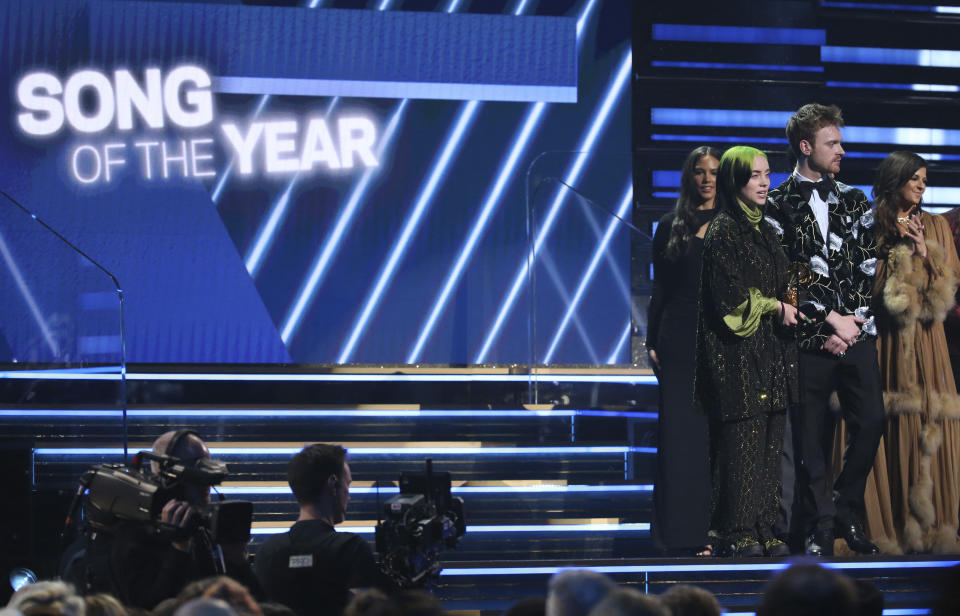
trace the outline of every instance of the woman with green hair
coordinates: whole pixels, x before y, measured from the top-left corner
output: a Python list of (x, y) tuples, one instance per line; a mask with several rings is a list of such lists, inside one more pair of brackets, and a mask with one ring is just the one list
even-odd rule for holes
[(788, 556), (788, 547), (774, 536), (773, 527), (778, 514), (780, 460), (787, 407), (797, 401), (796, 350), (792, 327), (803, 317), (791, 303), (778, 299), (786, 295), (788, 283), (788, 262), (773, 227), (763, 216), (770, 184), (767, 156), (753, 147), (735, 146), (723, 153), (718, 170), (717, 206), (720, 210), (705, 234), (698, 321), (696, 399), (707, 413), (710, 426), (711, 469), (713, 486), (711, 527), (716, 534), (720, 554), (735, 556)]

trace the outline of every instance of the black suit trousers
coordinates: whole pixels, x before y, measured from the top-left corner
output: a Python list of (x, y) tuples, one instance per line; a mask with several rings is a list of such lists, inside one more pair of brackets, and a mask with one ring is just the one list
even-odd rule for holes
[[(834, 528), (835, 523), (844, 524), (854, 521), (862, 521), (864, 510), (864, 491), (883, 432), (884, 410), (881, 379), (874, 340), (866, 340), (853, 344), (843, 357), (833, 357), (822, 353), (800, 352), (800, 368), (802, 396), (794, 427), (798, 432), (795, 437), (800, 449), (799, 495), (805, 511), (807, 530)], [(847, 426), (847, 438), (841, 473), (833, 482), (831, 460), (838, 417), (829, 409), (829, 398), (833, 391), (837, 392), (841, 408), (841, 415)]]

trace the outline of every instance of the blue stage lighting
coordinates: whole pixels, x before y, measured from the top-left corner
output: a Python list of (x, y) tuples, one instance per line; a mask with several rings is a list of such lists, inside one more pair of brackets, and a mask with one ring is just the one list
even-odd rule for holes
[(809, 45), (818, 46), (826, 43), (825, 29), (810, 29), (767, 27), (750, 27), (707, 25), (669, 24), (656, 24), (652, 25), (652, 40), (675, 41), (686, 41), (700, 43), (773, 44), (796, 45)]
[[(575, 185), (589, 157), (589, 153), (606, 123), (628, 80), (631, 70), (632, 51), (627, 49), (616, 74), (605, 94), (599, 109), (593, 116), (593, 121), (577, 149), (579, 151), (565, 176), (564, 182), (569, 185)], [(483, 364), (493, 343), (498, 336), (505, 320), (512, 309), (522, 286), (527, 279), (527, 271), (529, 260), (535, 259), (551, 228), (563, 200), (562, 193), (557, 196), (539, 230), (534, 242), (532, 259), (525, 257), (502, 304), (481, 348), (474, 359), (474, 363)]]
[(600, 260), (604, 255), (615, 232), (623, 227), (620, 221), (627, 214), (632, 203), (633, 191), (631, 178), (614, 218), (609, 221), (607, 227), (590, 260), (582, 276), (572, 299), (568, 302), (566, 310), (543, 358), (543, 363), (548, 364), (550, 363), (559, 343), (565, 332), (573, 313), (577, 310), (585, 292), (593, 278)]
[(741, 63), (729, 63), (694, 61), (669, 61), (655, 60), (651, 62), (651, 66), (655, 67), (670, 68), (683, 68), (729, 70), (779, 71), (784, 72), (824, 72), (823, 66), (810, 66), (775, 64)]

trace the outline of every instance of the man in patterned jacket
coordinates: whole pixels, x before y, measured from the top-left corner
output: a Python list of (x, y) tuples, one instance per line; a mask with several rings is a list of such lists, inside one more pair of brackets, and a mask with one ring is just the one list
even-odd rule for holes
[[(879, 551), (863, 532), (864, 491), (883, 430), (884, 407), (875, 343), (876, 329), (870, 306), (878, 252), (872, 208), (863, 192), (835, 180), (843, 154), (841, 129), (844, 125), (839, 107), (814, 104), (803, 105), (789, 120), (785, 132), (797, 163), (793, 174), (771, 193), (767, 216), (777, 230), (790, 261), (809, 266), (810, 277), (799, 285), (800, 304), (819, 317), (798, 329), (801, 400), (792, 420), (797, 446), (799, 503), (808, 516), (801, 524), (808, 534), (805, 545), (808, 554), (832, 556), (835, 535), (844, 538), (853, 551), (870, 555)], [(842, 471), (833, 485), (830, 464), (834, 438), (835, 419), (829, 408), (829, 396), (836, 390), (849, 435)]]

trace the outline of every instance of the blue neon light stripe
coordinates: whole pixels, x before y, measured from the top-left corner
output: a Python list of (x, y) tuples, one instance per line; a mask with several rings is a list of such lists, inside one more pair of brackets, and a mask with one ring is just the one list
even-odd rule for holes
[(884, 2), (835, 2), (832, 0), (820, 0), (820, 6), (829, 9), (872, 9), (882, 11), (917, 11), (923, 13), (935, 13), (939, 7), (933, 6), (926, 6), (919, 4), (888, 4)]
[[(627, 49), (616, 74), (604, 97), (591, 125), (577, 150), (579, 153), (566, 174), (565, 183), (574, 186), (587, 161), (586, 152), (592, 149), (595, 141), (605, 127), (614, 106), (628, 81), (632, 64), (632, 51)], [(520, 267), (481, 348), (477, 354), (474, 363), (479, 364), (483, 363), (493, 343), (498, 336), (508, 314), (512, 309), (519, 293), (527, 278), (528, 259), (525, 257)], [(531, 260), (536, 259), (542, 245), (550, 231), (563, 199), (563, 193), (559, 193), (551, 206), (534, 242)]]
[(349, 362), (362, 335), (379, 304), (383, 294), (393, 278), (394, 272), (405, 254), (410, 240), (418, 228), (424, 214), (431, 203), (437, 187), (445, 175), (449, 164), (458, 152), (464, 135), (471, 126), (480, 103), (479, 101), (470, 101), (462, 106), (455, 124), (439, 156), (427, 181), (422, 188), (415, 205), (408, 217), (397, 240), (390, 251), (388, 258), (365, 302), (363, 309), (354, 324), (346, 342), (336, 361), (341, 364)]
[[(177, 373), (127, 373), (127, 380), (159, 381), (170, 380), (193, 381), (318, 382), (511, 382), (524, 383), (529, 381), (531, 377), (527, 375), (483, 374), (458, 375), (454, 374), (263, 374)], [(120, 374), (79, 373), (68, 370), (46, 370), (0, 371), (0, 379), (96, 380), (101, 381), (120, 380)], [(656, 385), (658, 380), (652, 375), (572, 375), (537, 373), (538, 378), (555, 382), (610, 383), (620, 383), (636, 385)]]
[[(634, 453), (641, 454), (656, 454), (656, 447), (603, 446), (558, 446), (556, 447), (350, 447), (349, 452), (352, 457), (372, 455), (414, 456), (431, 455), (537, 455), (624, 454)], [(299, 452), (301, 447), (234, 447), (213, 445), (209, 447), (212, 456), (252, 455), (271, 456), (277, 455), (291, 456)], [(116, 456), (123, 455), (123, 449), (115, 447), (91, 447), (89, 448), (38, 448), (34, 450), (35, 455), (46, 456)]]
[(890, 83), (868, 82), (854, 82), (826, 81), (826, 87), (838, 87), (872, 89), (904, 90), (909, 91), (942, 92), (960, 92), (960, 86), (941, 84), (922, 84)]
[(655, 125), (730, 127), (770, 128), (783, 129), (794, 112), (785, 111), (744, 110), (726, 109), (669, 108), (651, 108), (651, 123)]
[(472, 256), (499, 203), (505, 188), (513, 177), (513, 172), (539, 123), (546, 106), (544, 103), (537, 103), (529, 109), (518, 134), (514, 139), (513, 147), (502, 165), (499, 173), (484, 202), (480, 212), (450, 271), (447, 275), (441, 290), (434, 302), (430, 313), (422, 325), (416, 340), (407, 357), (407, 363), (416, 363), (421, 356), (423, 348), (433, 331), (440, 316), (445, 309), (454, 288), (459, 282), (466, 265)]
[(680, 171), (664, 170), (653, 170), (652, 175), (653, 185), (657, 187), (677, 187), (681, 185), (681, 177), (682, 175)]
[(59, 356), (60, 350), (51, 330), (39, 306), (11, 252), (2, 233), (0, 233), (0, 254), (5, 262), (23, 299), (35, 321), (50, 352), (54, 358)]
[[(587, 569), (603, 573), (710, 572), (778, 571), (788, 567), (791, 563), (777, 562), (757, 562), (753, 563), (729, 564), (652, 565), (609, 565), (584, 567), (554, 566), (522, 567), (445, 568), (440, 575), (447, 576), (502, 575), (550, 575), (568, 569)], [(911, 561), (895, 562), (877, 561), (838, 563), (824, 561), (820, 563), (823, 567), (845, 570), (869, 569), (874, 570), (888, 570), (926, 568), (943, 568), (956, 566), (960, 561)]]
[[(344, 235), (351, 225), (353, 218), (360, 206), (376, 169), (368, 169), (354, 188), (346, 204), (342, 209), (333, 228), (311, 266), (309, 275), (298, 291), (296, 298), (285, 319), (281, 331), (281, 338), (287, 345), (298, 329), (306, 311), (312, 303), (320, 286), (324, 280), (330, 264), (338, 251)], [(382, 139), (380, 158), (390, 142), (395, 131), (405, 113), (409, 99), (404, 99), (397, 106)], [(448, 12), (454, 10), (456, 4), (448, 5)], [(386, 1), (380, 8), (386, 7)]]
[(628, 318), (626, 325), (623, 330), (620, 337), (617, 341), (606, 362), (608, 365), (612, 364), (616, 364), (620, 354), (629, 340), (632, 329), (632, 323)]
[[(653, 491), (653, 484), (625, 485), (548, 485), (516, 486), (455, 486), (451, 488), (453, 494), (529, 494), (570, 493), (631, 493), (640, 492), (647, 493)], [(290, 488), (285, 486), (247, 487), (219, 486), (217, 491), (226, 495), (292, 495)], [(350, 494), (394, 494), (399, 493), (399, 487), (350, 487)]]
[(956, 13), (960, 11), (957, 7), (937, 6), (909, 4), (894, 4), (867, 2), (848, 2), (828, 0), (821, 0), (820, 5), (825, 8), (837, 8), (868, 9), (888, 11), (893, 11), (897, 10), (902, 11), (927, 12)]
[(787, 65), (777, 64), (739, 63), (704, 62), (698, 61), (671, 61), (655, 60), (651, 62), (651, 66), (661, 68), (684, 68), (730, 70), (780, 71), (785, 72), (815, 72), (820, 73), (824, 72), (824, 67), (820, 66)]
[(617, 217), (610, 220), (602, 237), (598, 243), (590, 260), (570, 301), (544, 356), (543, 363), (549, 364), (569, 324), (571, 318), (576, 311), (582, 299), (585, 292), (593, 278), (600, 260), (605, 253), (614, 233), (622, 227), (622, 223), (617, 219), (625, 217), (632, 203), (633, 194), (632, 177), (628, 184), (616, 213)]
[(939, 146), (960, 146), (960, 130), (952, 129), (919, 128), (911, 127), (875, 127), (847, 126), (843, 131), (845, 140), (863, 143), (874, 143), (908, 145)]
[[(281, 330), (281, 339), (288, 344), (301, 324), (304, 314), (312, 303), (320, 286), (324, 280), (330, 264), (337, 253), (345, 235), (361, 205), (374, 176), (382, 167), (373, 167), (367, 169), (352, 190), (334, 225), (313, 262), (308, 275), (299, 289), (293, 304), (285, 317)], [(408, 107), (409, 99), (403, 99), (395, 108), (381, 139), (381, 147), (377, 157), (382, 160)]]
[(653, 191), (650, 195), (654, 198), (677, 199), (680, 195), (680, 191)]
[(960, 65), (960, 51), (951, 50), (905, 49), (829, 46), (821, 46), (821, 62), (842, 63), (894, 65), (951, 68), (955, 68)]
[(687, 142), (718, 143), (757, 144), (787, 144), (786, 138), (763, 137), (749, 136), (729, 136), (705, 135), (664, 134), (652, 134), (651, 139), (655, 141), (678, 141)]
[[(131, 409), (126, 412), (131, 417), (155, 418), (160, 417), (226, 417), (258, 420), (265, 417), (290, 418), (418, 417), (439, 418), (503, 418), (510, 417), (528, 419), (542, 417), (556, 417), (569, 418), (581, 416), (595, 416), (600, 417), (654, 419), (658, 417), (657, 412), (588, 410), (453, 410), (383, 409), (330, 409), (316, 410), (294, 409), (215, 409)], [(8, 409), (2, 409), (0, 417), (28, 418), (33, 417), (90, 418), (98, 417), (117, 418), (122, 416), (123, 411), (119, 410)]]
[[(473, 525), (466, 528), (466, 533), (472, 533), (549, 532), (649, 532), (650, 523), (629, 523), (627, 524), (554, 524), (502, 525)], [(265, 534), (278, 534), (288, 532), (290, 527), (284, 526), (253, 527), (250, 533), (254, 535)], [(375, 532), (375, 526), (340, 526), (339, 530), (360, 534), (371, 534)]]
[(653, 40), (672, 41), (687, 41), (701, 43), (777, 44), (794, 45), (824, 45), (826, 41), (825, 31), (821, 29), (780, 28), (772, 27), (748, 27), (707, 25), (669, 24), (652, 24), (652, 36)]
[[(572, 297), (549, 248), (545, 247), (539, 254), (539, 260), (553, 285), (561, 303), (568, 306), (572, 301)], [(590, 364), (599, 364), (599, 358), (585, 324), (578, 314), (573, 314), (573, 320), (575, 328), (585, 349)]]
[(577, 99), (577, 89), (575, 85), (568, 86), (454, 83), (374, 80), (370, 81), (342, 79), (287, 79), (271, 77), (231, 77), (221, 76), (212, 78), (212, 89), (219, 94), (266, 94), (278, 96), (330, 96), (360, 98), (376, 98), (432, 100), (469, 100), (515, 102), (575, 103)]

